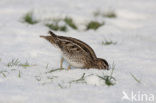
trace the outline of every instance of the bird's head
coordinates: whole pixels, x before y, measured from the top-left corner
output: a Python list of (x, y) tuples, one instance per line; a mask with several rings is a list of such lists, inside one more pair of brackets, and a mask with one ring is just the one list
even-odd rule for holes
[(109, 70), (109, 66), (108, 62), (104, 59), (101, 58), (97, 58), (95, 61), (95, 67), (98, 69), (104, 69)]

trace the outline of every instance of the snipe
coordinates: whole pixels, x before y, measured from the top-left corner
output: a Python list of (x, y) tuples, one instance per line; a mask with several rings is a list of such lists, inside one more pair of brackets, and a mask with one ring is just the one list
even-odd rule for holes
[(85, 68), (89, 69), (90, 68), (103, 69), (107, 69), (107, 70), (109, 69), (109, 65), (108, 65), (107, 61), (101, 58), (97, 58), (96, 54), (95, 53), (91, 47), (82, 41), (79, 40), (71, 37), (59, 36), (55, 34), (51, 31), (49, 31), (50, 36), (39, 36), (47, 40), (52, 44), (61, 50), (62, 54), (61, 62), (60, 64), (60, 68), (62, 68), (62, 64), (64, 60), (65, 59), (69, 64), (68, 69), (72, 68), (71, 67), (71, 66), (81, 68)]

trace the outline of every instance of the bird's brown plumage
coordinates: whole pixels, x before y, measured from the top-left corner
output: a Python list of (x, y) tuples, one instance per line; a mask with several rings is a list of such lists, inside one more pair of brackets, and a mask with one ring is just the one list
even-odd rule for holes
[(104, 69), (108, 69), (108, 65), (107, 61), (103, 59), (101, 61), (101, 58), (97, 58), (95, 53), (91, 47), (84, 42), (79, 40), (75, 38), (62, 36), (58, 36), (53, 33), (54, 32), (49, 31), (49, 34), (52, 36), (40, 36), (40, 37), (44, 38), (54, 45), (59, 48), (62, 52), (63, 57), (67, 60), (68, 63), (75, 67), (86, 68), (91, 68)]

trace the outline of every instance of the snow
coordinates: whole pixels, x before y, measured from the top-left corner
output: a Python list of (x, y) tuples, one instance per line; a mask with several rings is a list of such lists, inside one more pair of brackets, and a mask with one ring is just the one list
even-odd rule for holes
[[(140, 91), (147, 94), (152, 94), (156, 96), (156, 57), (156, 46), (155, 48), (156, 40), (156, 18), (156, 1), (154, 0), (97, 0), (99, 1), (91, 0), (41, 0), (43, 1), (35, 0), (1, 0), (0, 5), (0, 82), (0, 103), (81, 103), (127, 103), (132, 102), (127, 100), (121, 100), (123, 95), (122, 92), (125, 91), (129, 96), (131, 91), (137, 92)], [(104, 80), (100, 79), (97, 75), (101, 76), (103, 75), (110, 75), (112, 70), (107, 71), (91, 69), (89, 70), (73, 68), (70, 70), (58, 70), (54, 72), (48, 73), (50, 70), (59, 68), (60, 58), (60, 54), (55, 47), (51, 46), (52, 45), (38, 36), (43, 35), (49, 35), (46, 33), (50, 30), (44, 26), (44, 22), (32, 25), (22, 22), (22, 18), (28, 11), (33, 11), (36, 18), (42, 21), (51, 18), (64, 17), (69, 16), (73, 18), (80, 30), (76, 31), (71, 29), (67, 32), (54, 32), (59, 35), (68, 36), (77, 38), (89, 44), (94, 50), (98, 57), (104, 58), (111, 64), (115, 63), (115, 69), (113, 75), (116, 80), (116, 84), (112, 86), (107, 86)], [(105, 25), (96, 30), (83, 31), (84, 25), (91, 20), (104, 21)], [(110, 10), (114, 10), (117, 15), (117, 18), (105, 18), (99, 17), (95, 18), (92, 13), (97, 10), (105, 11)], [(18, 58), (21, 63), (29, 62), (32, 66), (25, 68), (18, 66), (8, 67), (7, 64), (12, 60)], [(100, 43), (104, 40), (109, 40), (116, 41), (117, 45), (109, 45), (105, 46)], [(71, 81), (80, 79), (84, 72), (85, 74), (85, 79), (86, 83), (70, 83)], [(142, 82), (138, 83), (130, 74), (131, 73)], [(64, 63), (64, 68), (67, 68), (67, 63)], [(143, 103), (148, 103), (148, 101), (143, 101)]]

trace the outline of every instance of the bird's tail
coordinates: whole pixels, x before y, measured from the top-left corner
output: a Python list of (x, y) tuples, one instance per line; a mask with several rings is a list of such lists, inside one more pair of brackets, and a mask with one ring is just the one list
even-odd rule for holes
[(57, 35), (55, 34), (51, 31), (47, 32), (52, 36), (43, 36), (41, 35), (40, 37), (45, 39), (52, 43), (52, 44), (56, 44), (57, 40)]
[(52, 37), (56, 38), (58, 36), (55, 34), (51, 31), (48, 32)]

